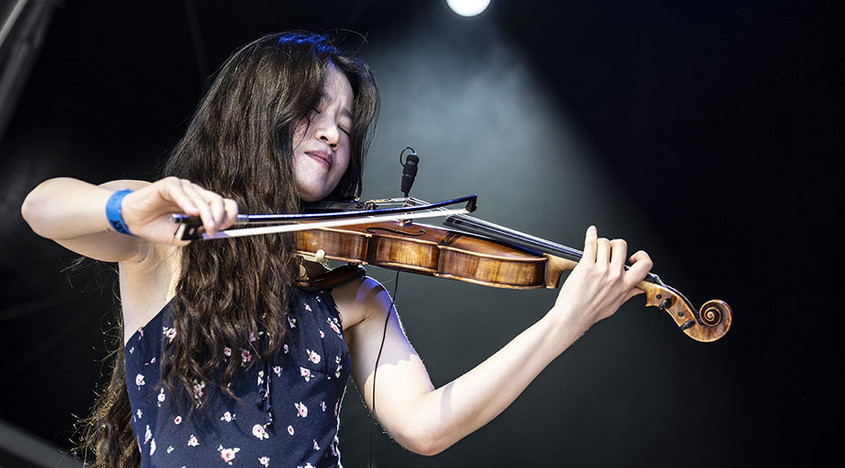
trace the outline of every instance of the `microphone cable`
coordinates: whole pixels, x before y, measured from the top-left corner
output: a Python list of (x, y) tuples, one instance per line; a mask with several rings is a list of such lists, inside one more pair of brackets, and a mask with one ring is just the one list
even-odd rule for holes
[[(376, 399), (377, 377), (377, 373), (386, 340), (386, 335), (390, 317), (395, 308), (396, 300), (398, 293), (398, 287), (400, 270), (397, 270), (394, 280), (394, 286), (392, 295), (390, 305), (385, 318), (381, 340), (376, 358), (373, 375), (372, 398), (372, 410), (373, 422), (370, 427), (369, 442), (368, 468), (373, 468), (374, 448), (374, 430), (376, 425), (378, 425)], [(403, 167), (403, 173), (401, 183), (401, 190), (405, 197), (408, 197), (416, 176), (418, 168), (419, 158), (413, 148), (409, 146), (402, 150), (399, 157), (400, 163)], [(405, 158), (403, 163), (403, 157), (408, 149), (411, 152)]]

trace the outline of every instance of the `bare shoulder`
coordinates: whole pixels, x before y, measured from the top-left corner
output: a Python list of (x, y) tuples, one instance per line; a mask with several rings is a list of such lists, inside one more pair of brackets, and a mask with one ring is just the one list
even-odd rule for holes
[(382, 317), (389, 310), (391, 302), (390, 296), (383, 286), (373, 278), (365, 277), (347, 283), (332, 290), (332, 295), (339, 311), (344, 329), (349, 330), (361, 324), (371, 317)]

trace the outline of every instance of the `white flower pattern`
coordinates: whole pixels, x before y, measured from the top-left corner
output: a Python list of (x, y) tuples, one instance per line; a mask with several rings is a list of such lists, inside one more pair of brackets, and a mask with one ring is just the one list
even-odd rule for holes
[(253, 426), (252, 431), (253, 436), (254, 436), (260, 440), (265, 439), (269, 439), (269, 436), (266, 430), (263, 425), (257, 424)]
[(308, 409), (307, 407), (304, 403), (300, 402), (294, 404), (295, 408), (297, 409), (298, 415), (299, 416), (305, 419), (308, 415)]
[(217, 448), (220, 453), (220, 458), (225, 462), (230, 465), (232, 465), (237, 453), (241, 450), (237, 447), (231, 448), (225, 448), (221, 445)]

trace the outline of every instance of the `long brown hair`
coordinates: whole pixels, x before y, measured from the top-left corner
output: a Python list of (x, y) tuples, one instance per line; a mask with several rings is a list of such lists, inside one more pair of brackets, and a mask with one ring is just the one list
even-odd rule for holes
[[(348, 197), (360, 195), (364, 157), (378, 109), (378, 95), (373, 76), (364, 62), (338, 50), (327, 37), (303, 32), (267, 35), (241, 48), (224, 63), (199, 106), (183, 138), (174, 149), (162, 172), (187, 179), (237, 201), (240, 211), (247, 213), (298, 212), (301, 208), (292, 169), (292, 138), (296, 128), (319, 102), (327, 68), (331, 63), (347, 75), (353, 90), (353, 127), (350, 132), (351, 164), (331, 196)], [(193, 384), (218, 380), (221, 390), (233, 396), (226, 385), (241, 371), (240, 360), (220, 361), (224, 347), (249, 350), (257, 362), (275, 353), (283, 345), (287, 308), (294, 277), (291, 236), (272, 235), (223, 240), (210, 243), (194, 242), (181, 249), (181, 271), (172, 310), (176, 335), (168, 344), (167, 357), (163, 364), (162, 383), (181, 397), (176, 401), (193, 403)], [(121, 338), (109, 386), (99, 396), (92, 415), (85, 422), (83, 446), (94, 454), (94, 466), (137, 466), (141, 460), (130, 425), (131, 410), (126, 389)]]

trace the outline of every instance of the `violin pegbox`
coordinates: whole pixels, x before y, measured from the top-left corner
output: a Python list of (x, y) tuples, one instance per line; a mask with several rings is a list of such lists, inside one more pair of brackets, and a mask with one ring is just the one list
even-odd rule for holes
[(658, 284), (647, 282), (642, 282), (637, 286), (645, 291), (646, 299), (646, 305), (656, 307), (668, 313), (684, 333), (695, 340), (701, 342), (710, 342), (715, 341), (725, 335), (731, 326), (732, 318), (732, 310), (726, 302), (716, 299), (705, 302), (697, 311), (690, 301), (679, 292), (670, 286), (663, 284)]

